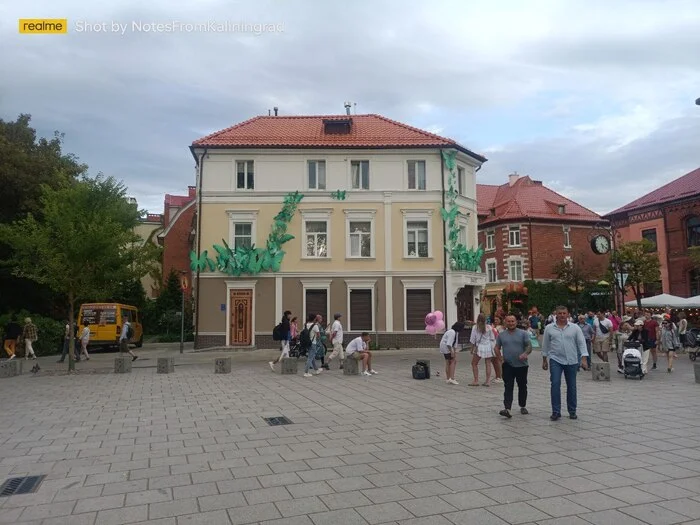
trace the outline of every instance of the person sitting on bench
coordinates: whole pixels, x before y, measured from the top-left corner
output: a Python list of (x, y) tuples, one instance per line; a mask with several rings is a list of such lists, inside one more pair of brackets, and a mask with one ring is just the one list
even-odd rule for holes
[(372, 355), (368, 348), (368, 344), (370, 341), (370, 337), (368, 332), (363, 332), (360, 337), (353, 339), (347, 346), (345, 350), (346, 358), (352, 358), (362, 362), (363, 366), (363, 370), (362, 374), (367, 376), (378, 373), (373, 370), (371, 365)]

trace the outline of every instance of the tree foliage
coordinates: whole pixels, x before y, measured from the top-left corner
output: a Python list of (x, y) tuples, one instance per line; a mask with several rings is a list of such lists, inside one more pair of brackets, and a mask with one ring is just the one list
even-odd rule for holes
[(654, 243), (645, 239), (640, 241), (633, 241), (621, 244), (612, 255), (612, 261), (616, 276), (615, 282), (619, 281), (619, 273), (627, 273), (627, 279), (622, 291), (629, 289), (633, 292), (639, 309), (642, 309), (641, 301), (645, 283), (650, 284), (661, 280), (659, 255), (654, 250)]
[(44, 284), (56, 292), (65, 294), (71, 323), (75, 319), (74, 310), (79, 301), (105, 300), (116, 294), (122, 285), (134, 278), (135, 253), (130, 247), (139, 240), (134, 231), (141, 212), (127, 200), (125, 186), (113, 178), (99, 175), (93, 179), (85, 177), (79, 182), (54, 189), (48, 185), (42, 185), (41, 206), (41, 220), (31, 213), (11, 224), (0, 225), (0, 240), (12, 247), (10, 262), (13, 275)]
[(580, 256), (572, 259), (562, 261), (558, 263), (553, 267), (553, 271), (559, 281), (571, 291), (573, 295), (574, 309), (577, 311), (580, 295), (587, 285), (593, 278), (592, 274), (588, 268), (584, 265)]
[(689, 248), (689, 251), (688, 251), (690, 259), (692, 265), (695, 270), (700, 270), (700, 246), (696, 246)]

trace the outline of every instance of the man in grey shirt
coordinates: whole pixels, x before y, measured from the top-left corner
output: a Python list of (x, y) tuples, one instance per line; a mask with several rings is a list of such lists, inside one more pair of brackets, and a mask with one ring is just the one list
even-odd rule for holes
[(546, 327), (542, 344), (543, 370), (550, 370), (552, 414), (549, 419), (555, 421), (561, 418), (561, 377), (563, 372), (567, 387), (567, 407), (570, 419), (577, 419), (577, 403), (576, 377), (581, 356), (581, 365), (584, 370), (588, 370), (588, 352), (583, 333), (579, 326), (568, 321), (569, 315), (567, 306), (559, 306), (556, 310), (556, 321)]
[(500, 333), (496, 342), (495, 350), (498, 360), (503, 356), (502, 375), (504, 383), (504, 409), (498, 413), (507, 418), (513, 417), (510, 412), (513, 400), (514, 383), (517, 382), (518, 388), (518, 399), (521, 415), (529, 414), (526, 408), (527, 394), (527, 376), (529, 367), (527, 359), (532, 350), (530, 337), (527, 331), (517, 328), (517, 321), (514, 315), (510, 315), (505, 318), (505, 325), (507, 330)]
[[(583, 315), (578, 315), (578, 325), (583, 333), (586, 345), (588, 351), (589, 359), (592, 354), (592, 341), (594, 337), (595, 332), (593, 327), (586, 321), (586, 317)], [(581, 356), (579, 356), (579, 369), (580, 367)]]

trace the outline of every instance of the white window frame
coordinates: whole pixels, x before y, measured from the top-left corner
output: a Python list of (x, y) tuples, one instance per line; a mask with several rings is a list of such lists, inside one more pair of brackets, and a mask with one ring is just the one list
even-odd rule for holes
[[(508, 247), (522, 247), (522, 242), (521, 229), (520, 225), (515, 226), (511, 224), (508, 228)], [(518, 241), (517, 245), (512, 243), (512, 238), (511, 234), (517, 232)]]
[(456, 188), (458, 195), (466, 196), (466, 167), (458, 165), (457, 168), (457, 188)]
[[(405, 164), (406, 176), (405, 175), (406, 185), (406, 189), (409, 191), (427, 191), (427, 170), (428, 164), (425, 159), (408, 159)], [(419, 188), (417, 170), (416, 173), (416, 188), (411, 188), (409, 184), (409, 163), (423, 163), (424, 167), (425, 179), (425, 188)]]
[(571, 228), (568, 226), (563, 226), (564, 244), (564, 248), (568, 249), (572, 248), (571, 241)]
[[(513, 282), (523, 282), (525, 277), (524, 261), (522, 257), (512, 256), (507, 259), (508, 277), (508, 281)], [(511, 262), (520, 262), (521, 279), (515, 279), (512, 274), (511, 267)]]
[(252, 295), (251, 330), (251, 346), (255, 347), (256, 329), (256, 294), (255, 292), (257, 280), (248, 281), (230, 280), (225, 281), (226, 287), (226, 346), (230, 346), (231, 336), (231, 292), (232, 289), (252, 289)]
[[(351, 190), (356, 191), (369, 191), (372, 187), (372, 180), (371, 174), (372, 164), (369, 159), (359, 159), (351, 159), (349, 163), (348, 186)], [(360, 167), (360, 178), (359, 180), (360, 186), (356, 188), (353, 185), (353, 163), (362, 163), (367, 161), (368, 167), (368, 188), (361, 188), (362, 182), (362, 172)]]
[[(308, 190), (313, 191), (327, 191), (328, 185), (328, 164), (325, 159), (319, 159), (311, 158), (306, 160), (305, 167), (305, 186)], [(323, 188), (318, 188), (318, 165), (319, 161), (323, 163), (325, 168), (325, 183)], [(309, 183), (309, 169), (311, 163), (316, 163), (316, 186), (312, 187)]]
[(429, 289), (431, 292), (431, 312), (435, 311), (435, 284), (436, 280), (402, 280), (403, 290), (403, 326), (404, 332), (413, 333), (423, 333), (425, 330), (407, 330), (407, 290), (414, 289)]
[[(459, 217), (458, 219), (459, 235), (458, 242), (464, 246), (468, 248), (469, 244), (469, 238), (468, 219), (465, 217)], [(462, 232), (464, 232), (463, 235), (463, 240), (462, 237)]]
[[(432, 243), (433, 239), (432, 232), (432, 220), (433, 210), (410, 210), (402, 209), (403, 219), (403, 259), (409, 259), (428, 260), (433, 258), (433, 254)], [(428, 239), (428, 257), (420, 257), (416, 254), (415, 256), (409, 256), (408, 251), (408, 222), (412, 222), (416, 221), (427, 221)]]
[[(317, 209), (315, 210), (301, 210), (302, 227), (301, 250), (301, 258), (309, 260), (331, 260), (332, 255), (331, 250), (331, 219), (332, 209)], [(307, 221), (312, 222), (326, 222), (327, 253), (326, 257), (308, 256), (306, 251), (307, 239), (306, 225)]]
[[(490, 258), (485, 261), (485, 271), (487, 279), (486, 283), (494, 283), (498, 282), (498, 266), (496, 258)], [(489, 266), (492, 265), (495, 272), (495, 276), (494, 280), (490, 280)]]
[[(491, 229), (492, 230), (486, 230), (485, 233), (485, 245), (486, 243), (485, 251), (492, 251), (496, 249), (495, 237), (496, 233), (495, 230)], [(491, 243), (489, 243), (489, 240), (491, 240)]]
[[(255, 191), (255, 178), (256, 170), (255, 161), (252, 159), (235, 159), (234, 162), (234, 191)], [(244, 188), (238, 188), (238, 162), (245, 163)], [(253, 163), (253, 188), (248, 188), (248, 165), (249, 161)]]
[(228, 241), (230, 248), (234, 250), (235, 224), (240, 223), (251, 223), (251, 242), (253, 245), (257, 245), (257, 217), (260, 210), (227, 210), (227, 213), (229, 221), (229, 230)]
[(352, 324), (350, 303), (350, 295), (352, 290), (364, 290), (371, 289), (371, 301), (372, 307), (371, 318), (372, 320), (370, 332), (376, 332), (376, 302), (375, 304), (376, 296), (376, 280), (345, 280), (347, 291), (347, 331), (349, 332), (353, 331)]
[[(306, 323), (306, 317), (308, 314), (306, 304), (306, 294), (307, 290), (325, 290), (327, 296), (326, 315), (331, 316), (330, 306), (331, 302), (330, 295), (330, 286), (333, 279), (321, 280), (306, 280), (302, 279), (300, 281), (302, 285), (302, 310), (304, 318), (300, 327), (303, 331)], [(328, 324), (328, 318), (323, 320)]]
[[(376, 210), (353, 210), (348, 209), (344, 210), (346, 222), (346, 259), (362, 259), (367, 260), (376, 258), (376, 253), (375, 249), (376, 243), (375, 222)], [(370, 257), (356, 256), (351, 255), (351, 241), (350, 237), (351, 233), (351, 222), (370, 222), (370, 234), (371, 238), (370, 247)]]

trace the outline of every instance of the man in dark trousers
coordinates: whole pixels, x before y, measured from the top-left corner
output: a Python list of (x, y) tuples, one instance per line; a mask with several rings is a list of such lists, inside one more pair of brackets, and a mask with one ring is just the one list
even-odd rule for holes
[(527, 376), (529, 367), (528, 357), (532, 351), (529, 333), (517, 327), (517, 320), (512, 314), (505, 318), (506, 330), (500, 333), (496, 342), (495, 351), (498, 358), (503, 357), (502, 376), (504, 383), (504, 409), (498, 413), (507, 418), (512, 418), (511, 412), (515, 381), (518, 386), (518, 402), (521, 414), (529, 414), (526, 408), (527, 396)]
[(19, 339), (22, 333), (22, 327), (18, 324), (16, 315), (13, 314), (10, 320), (5, 327), (3, 346), (10, 360), (16, 358), (16, 350), (19, 343)]

